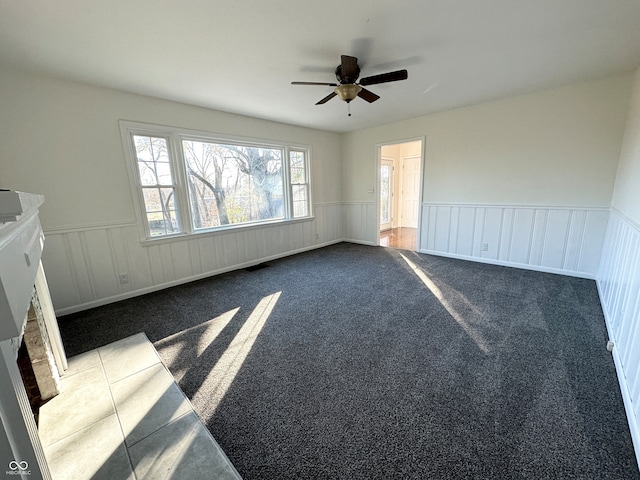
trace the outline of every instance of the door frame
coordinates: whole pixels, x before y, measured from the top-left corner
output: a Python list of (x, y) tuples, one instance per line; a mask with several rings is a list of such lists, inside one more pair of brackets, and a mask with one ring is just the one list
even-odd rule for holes
[(381, 182), (382, 148), (385, 146), (395, 145), (414, 142), (417, 141), (421, 142), (419, 168), (419, 174), (420, 180), (418, 198), (419, 205), (418, 208), (418, 223), (417, 232), (416, 251), (421, 251), (420, 244), (422, 236), (422, 231), (423, 227), (422, 223), (423, 213), (424, 189), (425, 162), (426, 140), (426, 136), (421, 136), (380, 143), (377, 143), (375, 148), (376, 156), (375, 166), (376, 170), (375, 178), (377, 179), (377, 194), (375, 195), (376, 217), (376, 230), (375, 245), (380, 245), (380, 221), (381, 201), (380, 196)]

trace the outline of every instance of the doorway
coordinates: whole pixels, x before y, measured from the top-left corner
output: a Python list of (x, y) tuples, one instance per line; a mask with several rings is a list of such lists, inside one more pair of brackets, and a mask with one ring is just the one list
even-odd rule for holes
[(378, 208), (379, 215), (378, 244), (387, 247), (414, 250), (418, 250), (418, 241), (420, 225), (420, 212), (422, 177), (423, 151), (423, 139), (418, 139), (395, 143), (378, 145)]

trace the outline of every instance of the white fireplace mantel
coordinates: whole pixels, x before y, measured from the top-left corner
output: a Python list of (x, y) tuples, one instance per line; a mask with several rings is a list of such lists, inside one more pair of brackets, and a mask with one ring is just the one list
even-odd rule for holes
[(0, 224), (0, 341), (22, 336), (25, 322), (25, 316), (28, 309), (41, 256), (44, 239), (38, 217), (38, 208), (43, 202), (45, 198), (41, 195), (30, 194), (8, 191), (0, 191), (0, 220), (10, 218), (7, 214), (17, 214), (12, 221)]
[[(41, 195), (0, 190), (0, 259), (0, 422), (0, 474), (4, 471), (13, 478), (36, 479), (51, 479), (29, 402), (17, 363), (17, 351), (20, 345), (26, 322), (26, 317), (35, 285), (39, 295), (45, 298), (43, 309), (52, 308), (41, 262), (41, 257), (44, 239), (38, 216), (38, 210), (45, 198)], [(56, 360), (63, 370), (67, 365), (54, 315), (53, 336), (57, 347)]]

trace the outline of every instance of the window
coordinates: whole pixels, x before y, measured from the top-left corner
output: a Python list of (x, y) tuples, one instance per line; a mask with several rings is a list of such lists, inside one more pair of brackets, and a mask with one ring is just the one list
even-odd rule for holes
[(289, 150), (289, 157), (293, 208), (293, 218), (305, 217), (309, 215), (309, 185), (307, 171), (305, 151), (299, 150)]
[(177, 215), (175, 196), (175, 188), (168, 151), (168, 142), (166, 138), (147, 136), (133, 135), (132, 137), (135, 148), (136, 161), (138, 170), (146, 220), (151, 237), (180, 233), (180, 228)]
[(131, 181), (142, 223), (141, 230), (145, 239), (151, 239), (237, 227), (267, 222), (281, 222), (310, 217), (309, 148), (215, 137), (201, 132), (184, 131), (172, 128), (121, 122), (121, 130), (130, 166)]

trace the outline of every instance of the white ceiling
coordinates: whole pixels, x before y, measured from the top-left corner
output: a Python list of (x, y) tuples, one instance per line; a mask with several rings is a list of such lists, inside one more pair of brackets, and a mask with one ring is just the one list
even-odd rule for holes
[[(282, 122), (335, 131), (355, 130), (503, 97), (632, 70), (640, 65), (640, 0), (244, 0), (3, 0), (0, 4), (0, 64), (83, 82)], [(341, 54), (357, 56), (364, 76), (405, 68), (409, 71), (409, 80), (368, 87), (382, 98), (371, 105), (358, 98), (351, 105), (352, 116), (347, 118), (347, 105), (336, 98), (321, 107), (313, 104), (331, 92), (331, 87), (290, 85), (291, 80), (332, 82)]]

